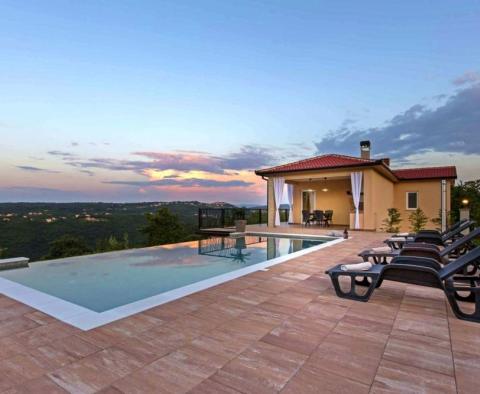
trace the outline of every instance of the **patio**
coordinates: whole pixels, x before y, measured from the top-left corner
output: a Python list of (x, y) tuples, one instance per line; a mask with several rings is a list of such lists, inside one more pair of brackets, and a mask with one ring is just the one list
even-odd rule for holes
[[(386, 234), (371, 232), (351, 232), (352, 238), (344, 242), (209, 289), (90, 331), (80, 331), (4, 296), (0, 299), (0, 392), (91, 393), (153, 392), (160, 393), (310, 393), (343, 392), (364, 393), (403, 392), (468, 393), (477, 391), (480, 369), (480, 325), (457, 320), (450, 312), (443, 294), (437, 290), (386, 282), (367, 304), (337, 298), (324, 271), (333, 264), (353, 257), (366, 246), (381, 245)], [(275, 229), (280, 232), (306, 231), (301, 227), (283, 226)]]

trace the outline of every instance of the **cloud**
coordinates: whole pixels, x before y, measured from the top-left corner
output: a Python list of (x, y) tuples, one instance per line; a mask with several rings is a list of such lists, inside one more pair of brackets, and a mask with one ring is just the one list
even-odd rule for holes
[(85, 193), (78, 191), (72, 191), (54, 188), (32, 187), (16, 186), (18, 187), (10, 187), (0, 188), (0, 202), (60, 202), (58, 201), (67, 202), (73, 202), (84, 201), (88, 199), (87, 195)]
[(94, 172), (89, 170), (87, 170), (81, 169), (83, 170), (78, 170), (81, 172), (86, 174), (90, 176), (93, 176), (94, 174)]
[(45, 169), (41, 168), (32, 166), (15, 166), (18, 168), (25, 171), (31, 172), (35, 172), (54, 173), (59, 173), (61, 172), (53, 170)]
[(479, 72), (471, 71), (467, 71), (462, 75), (453, 80), (452, 83), (457, 86), (461, 86), (463, 85), (475, 83), (480, 81), (480, 74)]
[(433, 152), (455, 153), (467, 155), (477, 154), (480, 150), (480, 83), (462, 89), (451, 95), (438, 107), (431, 109), (419, 104), (413, 106), (402, 113), (395, 116), (383, 126), (374, 128), (364, 129), (340, 128), (330, 133), (319, 141), (315, 143), (318, 153), (334, 152), (348, 154), (358, 154), (360, 140), (372, 140), (372, 149), (377, 156), (387, 156), (397, 159), (397, 163), (404, 163), (409, 162), (409, 157), (420, 153)]
[(236, 152), (222, 156), (217, 157), (220, 167), (231, 170), (240, 170), (255, 169), (270, 165), (276, 161), (277, 157), (274, 149), (256, 145), (244, 145)]
[(76, 158), (76, 156), (74, 153), (63, 151), (56, 150), (52, 150), (47, 152), (49, 155), (62, 157), (64, 161), (65, 160), (70, 160)]
[(173, 178), (163, 178), (165, 179), (150, 181), (104, 181), (103, 183), (109, 184), (139, 187), (150, 187), (154, 186), (159, 187), (170, 187), (175, 186), (193, 188), (191, 187), (206, 188), (214, 188), (237, 187), (243, 187), (253, 185), (254, 183), (241, 180), (228, 180), (224, 181), (208, 179), (192, 178), (183, 179)]
[(72, 141), (71, 144), (72, 147), (76, 147), (79, 146), (79, 143), (75, 141)]
[(133, 152), (132, 154), (148, 160), (124, 160), (105, 158), (94, 158), (83, 160), (78, 160), (72, 155), (64, 155), (69, 152), (53, 151), (48, 153), (61, 156), (72, 166), (85, 169), (96, 168), (114, 171), (132, 171), (138, 174), (143, 174), (148, 170), (164, 171), (171, 170), (183, 172), (196, 171), (201, 171), (214, 174), (225, 174), (226, 170), (234, 171), (254, 169), (273, 164), (281, 157), (280, 151), (274, 148), (265, 147), (257, 145), (245, 145), (240, 147), (238, 151), (222, 155), (213, 155), (208, 153), (196, 151), (184, 151), (162, 152), (147, 151)]

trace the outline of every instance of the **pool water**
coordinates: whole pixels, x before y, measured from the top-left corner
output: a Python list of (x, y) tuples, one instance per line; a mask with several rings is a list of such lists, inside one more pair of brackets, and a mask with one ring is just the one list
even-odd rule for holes
[(225, 237), (213, 237), (205, 240), (138, 249), (30, 263), (30, 267), (5, 271), (0, 271), (1, 277), (81, 306), (96, 312), (102, 312), (210, 278), (328, 242), (333, 238), (302, 239), (298, 238), (251, 236), (237, 238)]

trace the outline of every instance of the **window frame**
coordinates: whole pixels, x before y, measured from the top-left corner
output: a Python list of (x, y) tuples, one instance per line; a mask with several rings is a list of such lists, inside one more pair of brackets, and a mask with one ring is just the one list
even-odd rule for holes
[[(419, 195), (418, 191), (407, 191), (406, 194), (406, 210), (413, 211), (419, 208)], [(416, 206), (417, 207), (413, 208), (409, 206), (409, 195), (411, 194), (415, 194), (416, 196)]]

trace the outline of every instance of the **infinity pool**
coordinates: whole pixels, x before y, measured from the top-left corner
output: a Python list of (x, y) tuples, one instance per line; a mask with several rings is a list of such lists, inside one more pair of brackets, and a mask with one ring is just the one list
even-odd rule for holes
[(334, 240), (328, 237), (311, 239), (256, 236), (248, 236), (239, 238), (217, 237), (204, 240), (139, 249), (30, 263), (30, 267), (0, 272), (0, 277), (80, 306), (96, 312), (102, 312), (202, 281), (309, 248)]

